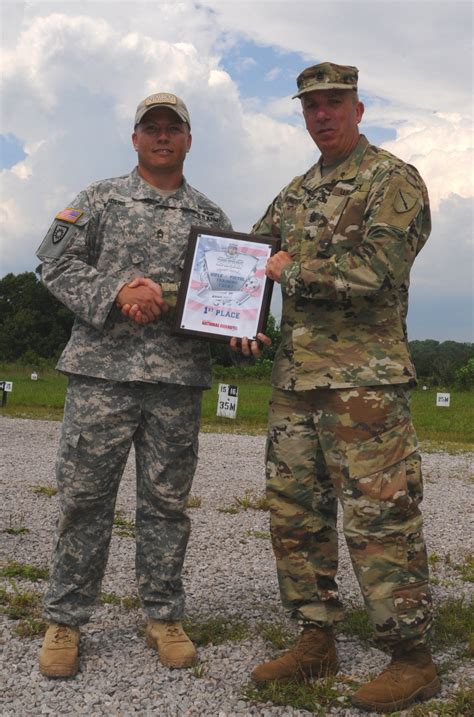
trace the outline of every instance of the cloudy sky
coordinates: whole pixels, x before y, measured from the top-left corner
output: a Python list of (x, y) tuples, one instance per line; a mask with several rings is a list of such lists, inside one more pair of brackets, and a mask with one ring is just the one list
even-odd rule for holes
[(411, 305), (409, 317), (409, 339), (472, 341), (472, 204), (473, 192), (472, 107), (472, 3), (468, 0), (330, 0), (203, 0), (199, 2), (76, 0), (1, 0), (2, 67), (0, 117), (1, 182), (0, 197), (0, 275), (34, 270), (37, 264), (34, 252), (55, 215), (90, 181), (128, 173), (136, 162), (130, 139), (134, 111), (139, 101), (154, 91), (172, 91), (184, 98), (192, 116), (193, 146), (186, 164), (186, 178), (226, 210), (236, 230), (247, 231), (277, 193), (294, 176), (303, 172), (318, 159), (318, 151), (303, 127), (299, 100), (291, 100), (297, 74), (307, 65), (327, 60), (358, 66), (360, 92), (366, 108), (361, 128), (369, 139), (417, 166), (428, 185), (433, 209), (433, 231), (412, 272)]

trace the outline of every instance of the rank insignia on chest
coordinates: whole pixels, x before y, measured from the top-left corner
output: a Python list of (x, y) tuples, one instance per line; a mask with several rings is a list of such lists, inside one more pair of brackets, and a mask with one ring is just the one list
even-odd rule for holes
[(52, 240), (53, 244), (57, 244), (62, 241), (62, 240), (66, 235), (69, 229), (69, 227), (61, 225), (57, 225), (54, 230), (52, 236)]
[(218, 214), (212, 210), (204, 209), (200, 207), (199, 209), (201, 216), (202, 217), (204, 221), (217, 221), (218, 219)]
[(84, 214), (83, 210), (68, 207), (57, 214), (55, 218), (59, 220), (68, 222), (73, 224)]

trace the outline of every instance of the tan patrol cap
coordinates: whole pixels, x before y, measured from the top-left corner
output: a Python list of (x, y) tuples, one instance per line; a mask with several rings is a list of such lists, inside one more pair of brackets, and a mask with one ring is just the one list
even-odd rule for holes
[(146, 113), (155, 107), (165, 107), (174, 111), (184, 123), (185, 121), (190, 128), (190, 119), (188, 110), (183, 100), (171, 93), (162, 92), (153, 94), (141, 101), (136, 110), (134, 125), (135, 126), (141, 121)]
[(298, 92), (292, 97), (293, 99), (313, 90), (346, 89), (357, 90), (358, 70), (356, 67), (339, 65), (329, 62), (324, 62), (304, 69), (297, 78), (297, 82)]

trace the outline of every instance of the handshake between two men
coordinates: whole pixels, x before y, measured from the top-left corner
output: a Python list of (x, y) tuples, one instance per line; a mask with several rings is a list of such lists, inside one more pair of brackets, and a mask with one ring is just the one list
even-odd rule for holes
[[(164, 298), (162, 286), (149, 278), (137, 277), (121, 288), (116, 297), (116, 305), (124, 316), (139, 324), (146, 325), (156, 320), (169, 311), (170, 306)], [(262, 333), (258, 333), (256, 339), (249, 340), (246, 336), (241, 339), (232, 336), (230, 343), (231, 351), (256, 358), (260, 358), (263, 345), (271, 346), (271, 339)]]

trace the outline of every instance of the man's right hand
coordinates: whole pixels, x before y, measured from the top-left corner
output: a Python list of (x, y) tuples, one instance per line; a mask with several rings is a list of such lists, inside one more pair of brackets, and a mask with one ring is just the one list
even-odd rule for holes
[(128, 284), (124, 285), (118, 293), (116, 299), (116, 304), (123, 314), (139, 324), (146, 324), (152, 322), (168, 311), (168, 305), (163, 298), (161, 286), (149, 278), (141, 277), (137, 277)]

